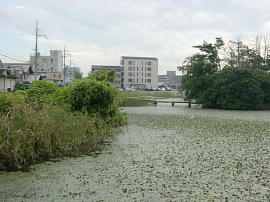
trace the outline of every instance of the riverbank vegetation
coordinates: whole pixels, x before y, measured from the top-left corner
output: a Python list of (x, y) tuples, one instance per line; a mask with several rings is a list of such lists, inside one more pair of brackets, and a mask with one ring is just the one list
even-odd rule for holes
[[(216, 38), (216, 42), (214, 44), (205, 42), (201, 45), (195, 46), (200, 52), (187, 58), (183, 65), (178, 69), (185, 73), (182, 79), (182, 89), (185, 93), (185, 99), (190, 100), (195, 99), (197, 102), (202, 103), (204, 107), (227, 109), (270, 109), (270, 63), (268, 49), (264, 52), (260, 50), (260, 44), (255, 45), (258, 48), (250, 48), (241, 41), (230, 41), (225, 48), (225, 44), (221, 38)], [(221, 58), (220, 55), (221, 50), (225, 50), (226, 57)], [(264, 47), (268, 47), (267, 43)]]
[(119, 92), (118, 97), (118, 101), (120, 106), (123, 107), (134, 106), (141, 107), (139, 106), (144, 106), (153, 105), (149, 103), (148, 99), (154, 99), (177, 98), (182, 97), (180, 93), (176, 91), (166, 91), (168, 92), (160, 91), (137, 91), (133, 92)]
[(27, 170), (32, 164), (58, 157), (87, 155), (99, 148), (107, 137), (114, 132), (117, 127), (127, 123), (125, 115), (120, 111), (116, 100), (117, 92), (109, 83), (106, 79), (102, 80), (97, 80), (94, 75), (86, 79), (82, 79), (67, 87), (62, 87), (43, 81), (34, 81), (28, 90), (22, 91), (18, 91), (14, 94), (8, 93), (0, 93), (0, 115), (1, 119), (0, 126), (0, 170)]

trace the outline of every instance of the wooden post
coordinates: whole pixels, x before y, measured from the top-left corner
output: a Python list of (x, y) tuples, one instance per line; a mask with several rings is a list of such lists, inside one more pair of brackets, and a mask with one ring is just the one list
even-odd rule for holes
[(173, 108), (175, 103), (173, 102), (172, 102), (172, 106)]

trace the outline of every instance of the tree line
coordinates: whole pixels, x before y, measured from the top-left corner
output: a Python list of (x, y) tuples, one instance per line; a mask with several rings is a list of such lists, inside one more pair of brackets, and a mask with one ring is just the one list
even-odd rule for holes
[(202, 45), (192, 46), (200, 51), (192, 56), (186, 58), (182, 66), (177, 68), (184, 73), (181, 90), (185, 93), (185, 100), (191, 100), (195, 99), (198, 102), (202, 103), (204, 107), (227, 109), (266, 109), (270, 108), (270, 62), (269, 45), (267, 36), (257, 36), (255, 42), (255, 46), (250, 47), (245, 43), (238, 39), (225, 43), (222, 38), (218, 37), (215, 39), (215, 43), (211, 43), (204, 41)]

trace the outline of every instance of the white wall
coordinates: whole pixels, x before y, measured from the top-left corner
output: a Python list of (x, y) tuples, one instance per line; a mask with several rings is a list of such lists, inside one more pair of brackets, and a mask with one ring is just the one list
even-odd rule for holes
[(11, 88), (12, 92), (14, 89), (15, 83), (15, 79), (8, 78), (2, 77), (0, 77), (0, 92), (7, 92), (7, 89), (10, 88)]
[[(51, 50), (50, 52), (50, 56), (38, 56), (37, 61), (38, 67), (37, 72), (62, 72), (63, 68), (63, 62), (62, 51), (60, 50)], [(35, 56), (30, 56), (30, 63), (32, 66), (34, 71), (36, 71), (35, 68)]]

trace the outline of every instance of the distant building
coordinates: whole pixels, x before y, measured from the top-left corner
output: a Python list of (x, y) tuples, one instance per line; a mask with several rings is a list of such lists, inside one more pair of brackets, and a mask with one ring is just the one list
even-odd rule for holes
[(142, 89), (149, 88), (147, 89), (154, 88), (158, 88), (158, 59), (153, 57), (138, 57), (122, 56), (120, 60), (120, 64), (122, 65), (123, 70), (122, 83), (122, 87), (125, 88), (133, 87), (135, 88)]
[(91, 69), (92, 73), (94, 73), (98, 71), (111, 70), (115, 71), (115, 76), (114, 81), (112, 85), (117, 88), (122, 88), (122, 67), (120, 66), (103, 65), (102, 65), (92, 65)]
[(75, 80), (75, 72), (79, 72), (80, 74), (81, 70), (80, 67), (74, 67), (66, 66), (64, 69), (64, 82), (67, 86), (68, 85), (74, 82)]
[(31, 65), (27, 63), (5, 63), (3, 64), (6, 69), (12, 71), (16, 78), (16, 83), (30, 82), (28, 83), (30, 83), (35, 80), (39, 80), (40, 75), (35, 75), (34, 73)]
[(176, 75), (176, 71), (167, 71), (167, 74), (165, 75), (159, 75), (158, 78), (158, 85), (161, 86), (169, 87), (175, 89), (176, 89), (180, 86), (181, 82), (181, 76)]
[(34, 56), (30, 56), (30, 63), (33, 68), (33, 70), (36, 74), (36, 72), (42, 73), (51, 72), (63, 72), (63, 58), (62, 51), (60, 50), (50, 50), (50, 55), (48, 56), (41, 56), (38, 52), (37, 63), (37, 67), (35, 67), (35, 61), (36, 57)]
[(16, 82), (16, 77), (14, 73), (14, 72), (11, 71), (4, 67), (3, 63), (2, 63), (0, 59), (0, 92), (9, 92), (14, 91), (15, 84)]
[(45, 80), (52, 83), (57, 84), (59, 85), (64, 83), (64, 78), (62, 73), (58, 72), (49, 72), (45, 74), (45, 79), (43, 80)]

